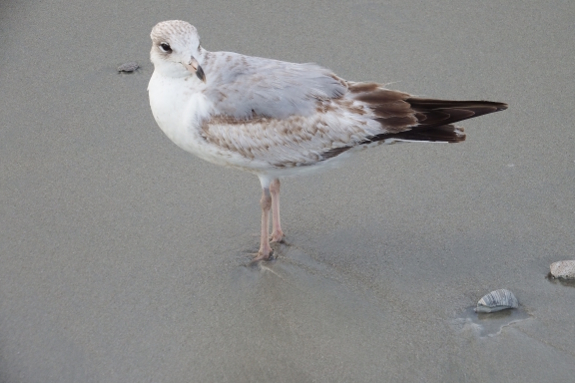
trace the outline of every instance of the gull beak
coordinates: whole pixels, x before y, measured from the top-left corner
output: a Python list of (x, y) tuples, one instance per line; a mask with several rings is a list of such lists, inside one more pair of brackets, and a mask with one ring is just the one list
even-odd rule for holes
[(185, 64), (185, 66), (191, 73), (195, 73), (197, 77), (205, 83), (206, 81), (205, 73), (197, 61), (194, 57), (191, 57), (191, 59), (188, 64)]

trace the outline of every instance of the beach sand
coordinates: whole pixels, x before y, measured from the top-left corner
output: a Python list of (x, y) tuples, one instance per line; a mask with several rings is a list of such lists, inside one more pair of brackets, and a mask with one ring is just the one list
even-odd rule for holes
[[(0, 127), (0, 382), (506, 382), (571, 381), (575, 375), (575, 287), (546, 279), (551, 262), (575, 258), (575, 130), (571, 115), (575, 99), (575, 2), (561, 1), (526, 5), (521, 1), (450, 1), (424, 5), (414, 0), (385, 2), (295, 1), (264, 5), (254, 1), (154, 2), (30, 2), (10, 0), (0, 4)], [(178, 18), (196, 25), (204, 47), (297, 62), (317, 62), (349, 80), (389, 83), (388, 87), (427, 97), (451, 99), (483, 99), (509, 103), (509, 110), (464, 122), (468, 139), (462, 144), (398, 144), (363, 151), (341, 167), (282, 182), (282, 215), (287, 244), (276, 247), (277, 260), (250, 267), (250, 254), (258, 250), (260, 186), (255, 176), (206, 163), (179, 149), (161, 133), (150, 111), (146, 88), (154, 66), (149, 62), (150, 30), (159, 21)], [(518, 311), (478, 317), (471, 309), (483, 295), (500, 287), (513, 291), (521, 303)], [(136, 60), (142, 68), (132, 74), (118, 74), (117, 65)]]

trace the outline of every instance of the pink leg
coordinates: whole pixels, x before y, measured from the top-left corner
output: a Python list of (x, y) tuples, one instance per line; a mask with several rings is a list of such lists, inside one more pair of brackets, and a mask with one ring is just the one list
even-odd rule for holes
[(265, 260), (269, 259), (272, 251), (271, 247), (269, 243), (269, 236), (268, 232), (269, 228), (269, 214), (272, 202), (269, 187), (265, 187), (261, 190), (263, 191), (260, 203), (262, 209), (261, 228), (261, 237), (260, 248), (257, 255), (253, 260)]
[(271, 194), (272, 214), (272, 227), (271, 242), (280, 242), (283, 240), (284, 234), (281, 228), (280, 217), (280, 201), (279, 197), (280, 191), (280, 181), (276, 178), (271, 182), (269, 190)]

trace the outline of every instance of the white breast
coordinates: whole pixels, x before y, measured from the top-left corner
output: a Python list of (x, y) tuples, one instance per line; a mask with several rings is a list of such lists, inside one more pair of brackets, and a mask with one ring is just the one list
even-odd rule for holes
[(189, 151), (194, 137), (192, 126), (199, 115), (207, 107), (205, 97), (200, 93), (186, 87), (187, 83), (181, 79), (175, 79), (159, 75), (156, 70), (151, 79), (148, 87), (151, 109), (157, 123), (167, 136), (175, 143), (182, 148)]
[(196, 84), (193, 78), (186, 82), (181, 78), (173, 78), (161, 75), (155, 70), (148, 87), (151, 109), (157, 123), (168, 138), (181, 148), (205, 160), (219, 165), (237, 167), (248, 170), (250, 161), (238, 155), (209, 144), (201, 135), (201, 123), (208, 118), (213, 110), (212, 104), (200, 90), (195, 88)]

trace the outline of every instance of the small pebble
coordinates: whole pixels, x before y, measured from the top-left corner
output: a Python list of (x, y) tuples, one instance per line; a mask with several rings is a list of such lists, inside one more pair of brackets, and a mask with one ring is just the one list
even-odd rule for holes
[(554, 278), (569, 279), (575, 279), (575, 260), (565, 260), (561, 261), (555, 262), (550, 265), (550, 270), (551, 274)]
[(518, 301), (512, 292), (506, 289), (498, 289), (482, 297), (479, 301), (475, 310), (476, 312), (487, 313), (494, 312), (506, 309), (514, 308), (518, 308)]
[(118, 67), (118, 72), (122, 72), (129, 73), (133, 72), (139, 68), (139, 65), (135, 62), (129, 62), (123, 64)]

